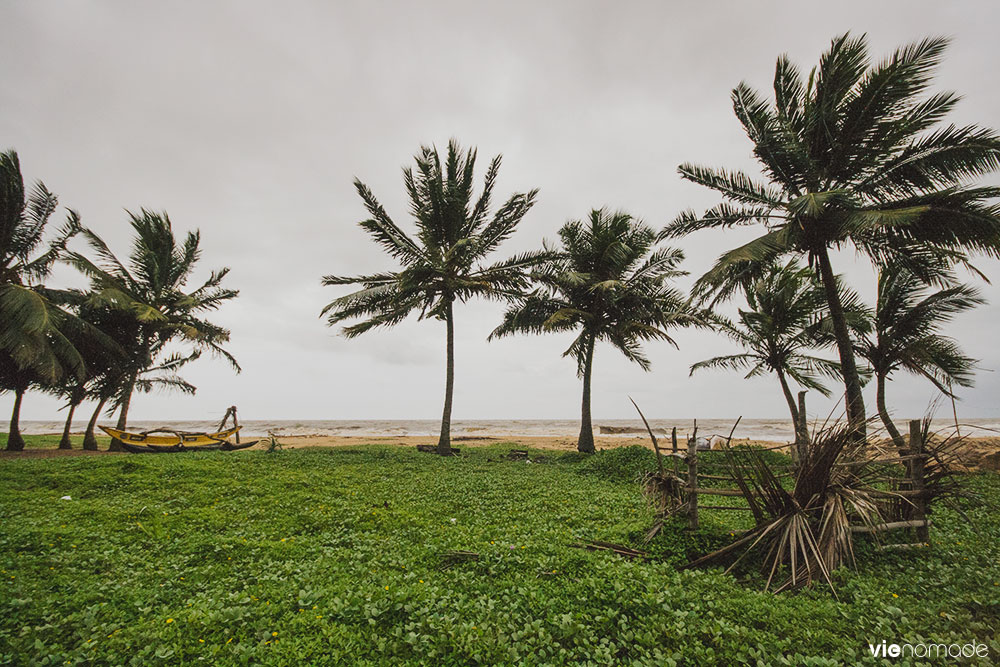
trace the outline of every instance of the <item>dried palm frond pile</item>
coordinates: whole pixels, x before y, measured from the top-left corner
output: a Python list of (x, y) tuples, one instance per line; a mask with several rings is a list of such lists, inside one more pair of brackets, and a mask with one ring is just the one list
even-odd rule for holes
[(676, 474), (661, 467), (656, 471), (645, 474), (640, 481), (642, 493), (654, 510), (654, 523), (645, 536), (644, 542), (648, 543), (661, 531), (666, 520), (671, 516), (686, 506), (686, 490), (684, 481)]
[(653, 525), (646, 535), (644, 541), (648, 543), (660, 532), (666, 520), (672, 515), (684, 507), (686, 501), (685, 484), (679, 475), (677, 469), (677, 457), (673, 458), (673, 471), (667, 470), (663, 464), (663, 457), (657, 439), (643, 413), (634, 400), (630, 398), (641, 418), (651, 439), (657, 458), (657, 470), (645, 474), (640, 480), (641, 489), (644, 496), (653, 507), (655, 519)]
[[(886, 527), (886, 518), (898, 518), (889, 510), (906, 504), (912, 507), (913, 494), (886, 488), (885, 464), (909, 459), (901, 457), (888, 462), (881, 459), (847, 427), (833, 426), (815, 434), (796, 470), (793, 485), (788, 489), (781, 482), (781, 475), (768, 464), (759, 451), (749, 448), (724, 448), (732, 477), (748, 503), (757, 526), (725, 547), (689, 563), (688, 568), (714, 562), (743, 551), (730, 566), (729, 571), (751, 553), (763, 554), (762, 568), (767, 577), (765, 589), (775, 586), (775, 592), (823, 581), (833, 589), (831, 573), (843, 564), (855, 565), (853, 535), (858, 532), (875, 534)], [(948, 449), (927, 466), (929, 483), (936, 490), (924, 492), (923, 497), (946, 492), (952, 483), (946, 454)]]

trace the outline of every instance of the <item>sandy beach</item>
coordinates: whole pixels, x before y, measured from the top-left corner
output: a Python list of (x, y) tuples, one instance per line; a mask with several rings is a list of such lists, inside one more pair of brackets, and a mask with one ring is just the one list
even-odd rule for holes
[[(437, 445), (438, 436), (349, 436), (303, 435), (298, 436), (281, 436), (277, 439), (285, 450), (318, 447), (345, 447), (369, 445), (392, 445), (412, 448), (417, 445)], [(509, 443), (515, 446), (560, 451), (576, 451), (576, 437), (558, 436), (459, 436), (452, 438), (452, 448), (480, 447), (503, 443)], [(102, 443), (102, 451), (85, 451), (78, 448), (70, 450), (61, 450), (53, 448), (28, 448), (21, 452), (0, 451), (0, 459), (17, 457), (28, 458), (48, 458), (69, 456), (115, 454), (121, 452), (106, 452)], [(637, 445), (653, 448), (648, 437), (598, 436), (594, 439), (598, 450)], [(748, 443), (765, 447), (779, 446), (787, 443), (734, 438), (733, 443)], [(670, 438), (659, 438), (660, 445), (670, 449)], [(264, 449), (267, 445), (267, 440), (263, 439), (251, 449)], [(251, 438), (243, 438), (244, 442)]]
[[(285, 449), (304, 447), (342, 447), (374, 444), (408, 446), (425, 445), (437, 445), (438, 436), (369, 437), (357, 436), (285, 436), (278, 438)], [(452, 444), (454, 448), (486, 446), (502, 443), (510, 443), (525, 447), (561, 451), (575, 451), (577, 444), (576, 437), (555, 436), (452, 436)], [(595, 443), (598, 450), (637, 445), (653, 448), (648, 437), (638, 436), (632, 437), (595, 435)], [(744, 444), (749, 443), (765, 447), (782, 445), (786, 443), (736, 438), (732, 442)], [(669, 437), (657, 439), (661, 447), (671, 448)]]
[[(419, 445), (437, 445), (438, 436), (363, 436), (291, 435), (277, 438), (284, 450), (324, 447), (346, 447), (372, 445), (411, 447)], [(453, 436), (451, 446), (460, 450), (466, 447), (482, 447), (504, 443), (518, 447), (567, 452), (576, 451), (576, 438), (567, 436), (477, 436)], [(962, 466), (968, 469), (984, 469), (1000, 471), (1000, 437), (967, 437), (962, 442)], [(77, 448), (70, 450), (61, 450), (53, 448), (28, 448), (21, 452), (0, 451), (0, 460), (8, 458), (51, 458), (71, 456), (97, 456), (123, 453), (105, 451), (102, 444), (102, 451), (87, 451)], [(637, 436), (632, 437), (617, 435), (595, 435), (596, 449), (601, 450), (637, 445), (653, 449), (648, 437)], [(733, 443), (769, 448), (787, 448), (788, 442), (743, 438), (734, 438)], [(657, 439), (661, 447), (668, 449), (672, 446), (669, 437)], [(264, 449), (267, 445), (267, 440), (263, 439), (251, 449)], [(686, 447), (683, 437), (680, 446)]]

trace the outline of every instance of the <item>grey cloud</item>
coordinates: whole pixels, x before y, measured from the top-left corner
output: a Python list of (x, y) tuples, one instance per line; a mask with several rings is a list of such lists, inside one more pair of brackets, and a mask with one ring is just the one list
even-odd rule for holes
[[(15, 2), (0, 8), (6, 35), (0, 46), (0, 144), (18, 149), (27, 176), (41, 178), (122, 254), (128, 246), (125, 208), (167, 209), (178, 229), (201, 228), (205, 253), (203, 271), (226, 264), (242, 297), (216, 315), (233, 333), (232, 347), (246, 370), (236, 377), (222, 363), (202, 360), (188, 373), (201, 390), (194, 398), (162, 394), (138, 397), (133, 408), (136, 419), (199, 417), (236, 402), (246, 418), (435, 418), (443, 392), (443, 328), (438, 322), (412, 322), (350, 342), (325, 327), (318, 311), (339, 292), (319, 286), (319, 276), (389, 268), (392, 264), (355, 224), (364, 214), (350, 182), (356, 175), (370, 185), (399, 223), (409, 224), (399, 170), (422, 142), (445, 143), (451, 135), (480, 149), (481, 162), (502, 151), (501, 193), (541, 187), (540, 200), (504, 252), (534, 248), (564, 222), (600, 205), (624, 208), (657, 226), (683, 209), (713, 204), (711, 193), (678, 179), (675, 169), (683, 160), (754, 170), (749, 147), (729, 106), (729, 90), (741, 79), (766, 89), (781, 51), (807, 69), (838, 31), (868, 32), (875, 55), (928, 34), (951, 34), (955, 40), (937, 84), (966, 95), (954, 120), (1000, 126), (1000, 89), (992, 83), (1000, 49), (994, 35), (1000, 9), (995, 3), (841, 2), (832, 16), (802, 2), (619, 3), (562, 1), (545, 3), (387, 2), (291, 3)], [(553, 336), (484, 342), (503, 310), (498, 304), (464, 304), (458, 311), (456, 418), (575, 417), (580, 388), (572, 361), (558, 357), (570, 341)], [(733, 349), (723, 337), (682, 331), (679, 351), (665, 345), (651, 345), (652, 374), (629, 365), (608, 348), (596, 352), (594, 411), (597, 418), (632, 417), (627, 392), (649, 405), (648, 414), (667, 417), (781, 416), (785, 409), (773, 383), (716, 372), (687, 377), (691, 362)], [(994, 343), (998, 310), (993, 304), (958, 320), (951, 331), (988, 370), (1000, 367)], [(707, 232), (681, 241), (695, 276), (741, 235)], [(968, 416), (996, 415), (997, 375), (983, 371), (976, 390), (961, 392)], [(891, 387), (898, 412), (922, 413), (932, 392), (916, 379)], [(862, 290), (873, 284), (871, 267), (842, 252), (837, 265)], [(59, 402), (34, 395), (24, 402), (24, 418), (50, 419)], [(980, 267), (996, 276), (997, 261), (982, 261)], [(983, 288), (995, 305), (1000, 287)], [(814, 400), (815, 411), (829, 410), (830, 402)]]

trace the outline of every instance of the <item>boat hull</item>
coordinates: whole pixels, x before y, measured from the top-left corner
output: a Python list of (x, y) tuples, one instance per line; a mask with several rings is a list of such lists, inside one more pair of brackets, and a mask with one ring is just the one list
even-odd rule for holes
[(257, 444), (260, 440), (256, 440), (238, 444), (233, 444), (226, 441), (218, 443), (205, 445), (186, 445), (182, 444), (166, 445), (138, 445), (122, 441), (122, 445), (127, 452), (134, 453), (170, 453), (204, 451), (231, 451), (249, 448)]
[(241, 427), (236, 427), (211, 433), (196, 433), (160, 431), (164, 435), (155, 435), (151, 432), (143, 433), (133, 433), (118, 429), (101, 426), (100, 428), (109, 435), (125, 444), (161, 446), (173, 446), (182, 445), (186, 447), (214, 445), (218, 448), (219, 443), (226, 440), (237, 433)]

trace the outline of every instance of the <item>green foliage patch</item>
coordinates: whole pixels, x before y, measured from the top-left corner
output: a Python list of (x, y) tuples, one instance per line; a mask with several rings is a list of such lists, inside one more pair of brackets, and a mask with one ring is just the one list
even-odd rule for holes
[[(863, 546), (860, 572), (837, 572), (839, 600), (822, 588), (775, 597), (717, 570), (678, 571), (685, 554), (709, 548), (747, 520), (742, 514), (705, 511), (700, 532), (688, 534), (679, 520), (649, 547), (666, 560), (645, 562), (574, 548), (572, 544), (593, 539), (636, 544), (653, 519), (631, 474), (651, 461), (632, 447), (584, 459), (550, 455), (543, 464), (506, 460), (507, 447), (465, 448), (461, 457), (443, 458), (409, 449), (380, 447), (160, 455), (0, 460), (0, 664), (132, 665), (198, 663), (225, 665), (378, 664), (742, 664), (789, 665), (878, 664), (868, 656), (868, 641), (986, 642), (993, 657), (1000, 656), (1000, 527), (1000, 477), (991, 473), (966, 478), (966, 487), (984, 501), (964, 508), (969, 521), (944, 506), (935, 511), (932, 548), (916, 553), (885, 553)], [(470, 551), (478, 556), (450, 561), (444, 553)]]

